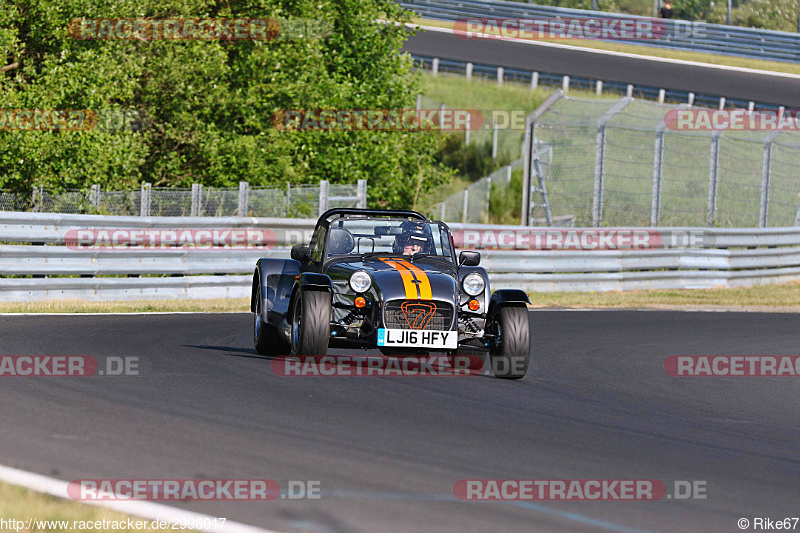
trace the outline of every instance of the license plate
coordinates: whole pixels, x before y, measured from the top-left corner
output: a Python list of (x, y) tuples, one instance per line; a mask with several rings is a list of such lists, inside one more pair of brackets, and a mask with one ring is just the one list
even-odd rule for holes
[(388, 329), (380, 328), (378, 331), (378, 338), (377, 342), (378, 346), (395, 347), (416, 347), (440, 349), (453, 349), (457, 348), (458, 342), (458, 331), (446, 331), (398, 329)]

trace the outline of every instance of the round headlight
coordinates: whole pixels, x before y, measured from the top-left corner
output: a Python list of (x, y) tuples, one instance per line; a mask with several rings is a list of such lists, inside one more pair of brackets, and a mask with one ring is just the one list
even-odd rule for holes
[(462, 283), (464, 289), (467, 294), (471, 296), (476, 296), (485, 290), (485, 282), (482, 276), (476, 272), (472, 272), (465, 277)]
[(358, 293), (362, 293), (367, 291), (371, 286), (372, 280), (368, 273), (362, 270), (360, 270), (353, 273), (350, 278), (349, 283), (352, 290)]

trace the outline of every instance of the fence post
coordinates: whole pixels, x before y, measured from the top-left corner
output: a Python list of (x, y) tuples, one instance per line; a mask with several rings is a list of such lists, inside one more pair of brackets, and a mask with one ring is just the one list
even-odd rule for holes
[(707, 226), (712, 227), (716, 219), (717, 205), (718, 179), (719, 163), (719, 143), (720, 131), (713, 131), (711, 141), (710, 163), (709, 184), (708, 210), (707, 217)]
[(487, 188), (485, 208), (485, 217), (483, 221), (485, 223), (489, 223), (490, 208), (491, 204), (490, 203), (492, 180), (491, 175), (487, 177)]
[(445, 121), (444, 118), (446, 106), (442, 103), (440, 106), (439, 121), (440, 133), (444, 131), (444, 125)]
[(463, 192), (462, 217), (462, 223), (467, 224), (468, 201), (469, 195), (469, 188), (465, 188)]
[(192, 184), (191, 197), (191, 216), (200, 216), (201, 211), (202, 189), (202, 184)]
[(465, 136), (465, 145), (469, 145), (470, 141), (470, 131), (471, 115), (468, 110), (467, 113), (466, 119)]
[(248, 209), (249, 191), (249, 184), (246, 182), (239, 182), (238, 209), (238, 216), (243, 217), (247, 216)]
[[(546, 225), (553, 226), (552, 215), (548, 195), (540, 160), (537, 156), (534, 159), (534, 166), (537, 176), (537, 181), (544, 208)], [(510, 171), (509, 176), (510, 178)]]
[(415, 105), (418, 116), (421, 110), (421, 100), (422, 96), (419, 92), (416, 97), (416, 103)]
[(523, 163), (523, 171), (521, 217), (520, 225), (525, 226), (530, 224), (532, 176), (535, 156), (535, 140), (536, 124), (537, 120), (561, 98), (564, 96), (563, 91), (558, 90), (551, 95), (534, 111), (526, 117), (525, 132), (523, 139), (522, 151)]
[(798, 204), (798, 207), (794, 224), (794, 226), (800, 226), (800, 204)]
[(512, 175), (512, 167), (510, 164), (506, 166), (507, 171), (506, 176), (506, 182), (507, 184), (510, 183)]
[(592, 223), (593, 227), (598, 227), (602, 221), (603, 204), (604, 172), (606, 137), (606, 127), (609, 121), (625, 107), (633, 101), (633, 97), (626, 97), (621, 99), (610, 108), (598, 121), (596, 139), (596, 150), (595, 173), (592, 210)]
[(291, 186), (290, 182), (287, 182), (286, 198), (286, 202), (285, 207), (284, 216), (287, 216), (290, 211), (291, 201)]
[(439, 58), (433, 58), (432, 63), (432, 75), (435, 76), (438, 74), (439, 66)]
[(32, 192), (32, 196), (33, 212), (43, 212), (44, 207), (43, 192), (43, 186), (34, 186)]
[(100, 203), (100, 198), (101, 186), (98, 184), (93, 184), (90, 189), (89, 200), (90, 205), (94, 208), (95, 212), (98, 212)]
[(492, 156), (493, 162), (497, 157), (498, 141), (499, 125), (497, 122), (493, 122), (493, 127), (492, 150)]
[(319, 215), (321, 215), (328, 210), (329, 183), (328, 180), (321, 180), (319, 183)]
[(446, 213), (446, 202), (442, 200), (440, 207), (440, 221), (445, 221)]
[(762, 174), (761, 196), (760, 200), (759, 225), (762, 229), (767, 226), (769, 201), (769, 193), (771, 173), (772, 151), (773, 142), (778, 135), (782, 132), (779, 130), (769, 134), (765, 140), (763, 153)]
[(653, 174), (652, 199), (651, 204), (651, 226), (657, 226), (660, 222), (661, 196), (663, 174), (663, 159), (665, 132), (665, 124), (662, 120), (657, 128), (656, 132), (654, 153)]
[(467, 81), (470, 81), (472, 77), (473, 71), (473, 63), (469, 62), (466, 65), (466, 77)]
[(141, 187), (140, 210), (140, 216), (145, 217), (150, 216), (151, 185), (150, 183), (143, 182)]
[(357, 195), (358, 199), (357, 206), (359, 208), (365, 209), (367, 206), (367, 179), (359, 179), (357, 183)]

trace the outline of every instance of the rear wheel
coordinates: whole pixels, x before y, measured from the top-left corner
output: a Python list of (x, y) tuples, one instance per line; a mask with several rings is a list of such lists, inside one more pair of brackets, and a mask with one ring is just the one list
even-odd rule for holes
[(324, 356), (327, 352), (330, 334), (331, 302), (330, 294), (326, 291), (308, 291), (301, 289), (297, 295), (292, 307), (291, 334), (292, 344), (292, 355), (301, 355)]
[(263, 355), (286, 355), (289, 351), (289, 347), (287, 343), (282, 340), (278, 333), (277, 329), (271, 326), (266, 322), (266, 318), (263, 306), (263, 301), (260, 284), (256, 291), (256, 310), (254, 314), (254, 342), (256, 351)]
[(519, 379), (525, 376), (530, 362), (530, 334), (527, 307), (501, 307), (493, 325), (494, 332), (498, 336), (499, 346), (490, 351), (490, 356), (492, 371), (496, 377), (508, 379)]

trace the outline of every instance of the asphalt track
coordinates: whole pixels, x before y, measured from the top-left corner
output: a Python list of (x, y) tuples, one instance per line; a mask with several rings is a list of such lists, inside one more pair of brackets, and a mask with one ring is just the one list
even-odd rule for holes
[[(0, 463), (66, 480), (85, 478), (255, 478), (320, 480), (334, 491), (329, 498), (315, 501), (192, 502), (179, 507), (283, 531), (344, 532), (403, 531), (739, 531), (735, 522), (742, 517), (786, 518), (800, 516), (800, 378), (676, 378), (666, 375), (662, 364), (669, 355), (800, 355), (800, 314), (721, 313), (637, 311), (575, 312), (530, 312), (535, 342), (535, 367), (522, 381), (510, 382), (482, 376), (454, 378), (290, 378), (274, 376), (269, 360), (253, 353), (250, 338), (250, 314), (192, 314), (112, 316), (0, 316), (0, 354), (9, 355), (139, 356), (144, 370), (139, 377), (51, 378), (3, 377), (0, 386)], [(707, 481), (707, 499), (646, 502), (464, 502), (453, 499), (452, 484), (466, 478), (595, 479), (649, 479)]]
[[(407, 39), (403, 49), (413, 54), (535, 71), (574, 76), (675, 90), (782, 105), (792, 109), (800, 109), (800, 79), (737, 71), (715, 69), (694, 65), (656, 62), (645, 58), (616, 56), (577, 50), (548, 47), (531, 43), (523, 43), (493, 39), (462, 39), (453, 34), (436, 31), (421, 31)], [(655, 47), (651, 54), (657, 56), (659, 52)]]

